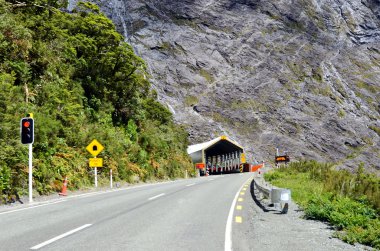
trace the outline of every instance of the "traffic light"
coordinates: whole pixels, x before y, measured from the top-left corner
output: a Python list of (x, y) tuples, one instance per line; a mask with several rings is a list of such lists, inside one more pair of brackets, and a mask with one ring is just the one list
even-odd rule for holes
[(28, 117), (29, 118), (22, 118), (21, 121), (21, 143), (24, 144), (33, 144), (34, 140), (34, 121), (32, 118)]

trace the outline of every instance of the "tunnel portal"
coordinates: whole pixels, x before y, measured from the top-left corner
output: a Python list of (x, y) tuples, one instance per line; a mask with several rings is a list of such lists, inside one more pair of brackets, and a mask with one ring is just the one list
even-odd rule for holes
[(210, 141), (194, 145), (188, 146), (188, 153), (191, 157), (194, 164), (199, 170), (201, 175), (229, 173), (240, 172), (239, 168), (241, 164), (245, 162), (245, 157), (243, 157), (244, 151), (243, 147), (236, 142), (232, 140), (225, 136), (221, 136)]

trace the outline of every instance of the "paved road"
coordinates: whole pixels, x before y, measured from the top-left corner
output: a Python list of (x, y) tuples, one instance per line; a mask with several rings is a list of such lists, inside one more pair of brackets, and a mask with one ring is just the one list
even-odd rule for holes
[[(252, 173), (213, 176), (149, 185), (139, 186), (103, 193), (83, 195), (79, 197), (71, 197), (32, 207), (9, 211), (0, 210), (0, 250), (7, 250), (163, 250), (224, 250), (227, 236), (227, 248), (230, 234), (230, 227), (234, 236), (240, 236), (233, 231), (240, 229), (236, 225), (236, 215), (240, 213), (236, 210), (233, 202), (238, 200), (243, 184), (249, 184)], [(232, 241), (232, 248), (237, 240), (233, 237)]]

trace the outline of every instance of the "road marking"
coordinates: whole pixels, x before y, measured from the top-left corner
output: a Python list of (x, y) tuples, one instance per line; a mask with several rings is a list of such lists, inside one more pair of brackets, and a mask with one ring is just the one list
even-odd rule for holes
[(245, 200), (243, 198), (239, 198), (238, 201), (239, 202), (243, 202)]
[(237, 205), (236, 208), (236, 210), (242, 210), (242, 206), (241, 205)]
[(165, 193), (161, 193), (161, 194), (155, 196), (148, 199), (149, 200), (153, 200), (157, 198), (161, 197), (165, 195)]
[(209, 179), (209, 181), (212, 181), (216, 179), (214, 179)]
[(1, 215), (17, 212), (31, 209), (45, 206), (56, 204), (67, 201), (68, 200), (58, 200), (60, 201), (55, 201), (42, 204), (28, 207), (19, 209), (12, 210), (10, 211), (0, 212), (0, 216)]
[(248, 188), (243, 188), (242, 191), (246, 191), (247, 189)]
[[(229, 214), (227, 219), (225, 235), (225, 246), (224, 250), (227, 251), (231, 251), (232, 249), (232, 224), (234, 209), (240, 192), (244, 185), (244, 182), (243, 184), (239, 189), (236, 194), (230, 208)], [(247, 180), (249, 180), (248, 178)]]
[(245, 192), (241, 192), (240, 195), (245, 195)]
[(242, 223), (242, 217), (238, 216), (235, 217), (235, 222), (238, 223)]
[(122, 188), (115, 189), (104, 191), (91, 192), (80, 194), (75, 195), (71, 195), (68, 197), (64, 199), (52, 200), (45, 203), (41, 202), (42, 203), (36, 202), (32, 204), (31, 204), (27, 207), (1, 212), (0, 211), (0, 215), (3, 215), (31, 209), (42, 207), (72, 200), (78, 198), (78, 199), (92, 197), (98, 195), (102, 195), (110, 193), (128, 191), (128, 190), (132, 190), (140, 188), (144, 188), (152, 186), (156, 186), (163, 185), (171, 183), (184, 182), (185, 180), (184, 178), (183, 180), (169, 181), (151, 184), (148, 184), (133, 186)]
[(189, 187), (195, 185), (197, 183), (194, 183), (186, 185), (186, 187)]
[(32, 250), (37, 250), (56, 241), (63, 238), (68, 236), (74, 234), (74, 233), (91, 226), (93, 224), (86, 224), (82, 226), (67, 232), (63, 234), (53, 238), (49, 240), (37, 245), (30, 248)]

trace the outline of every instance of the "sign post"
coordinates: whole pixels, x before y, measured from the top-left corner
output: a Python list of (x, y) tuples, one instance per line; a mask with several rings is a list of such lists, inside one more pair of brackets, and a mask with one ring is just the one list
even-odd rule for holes
[(94, 170), (95, 181), (94, 181), (96, 189), (97, 187), (97, 167), (95, 167)]
[(104, 148), (95, 138), (86, 148), (86, 149), (89, 153), (93, 155), (94, 158), (90, 158), (89, 161), (89, 165), (90, 167), (94, 167), (94, 179), (95, 187), (97, 187), (97, 167), (103, 167), (103, 159), (101, 158), (97, 158), (97, 156)]

